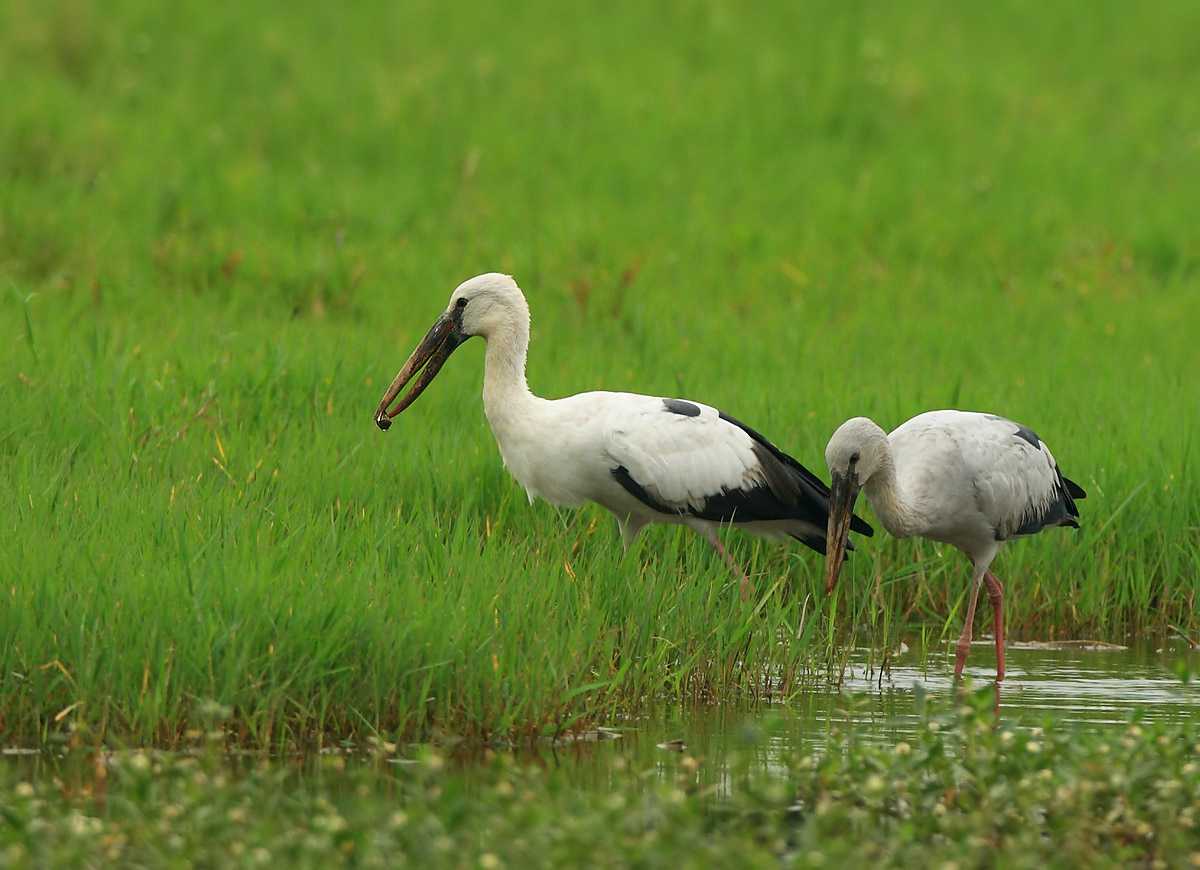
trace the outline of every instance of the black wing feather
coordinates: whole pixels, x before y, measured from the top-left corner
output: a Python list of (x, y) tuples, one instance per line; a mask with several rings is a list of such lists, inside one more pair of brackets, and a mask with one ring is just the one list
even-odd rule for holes
[[(756, 454), (763, 464), (768, 476), (768, 483), (774, 484), (772, 473), (777, 464), (784, 469), (778, 484), (786, 490), (793, 489), (798, 496), (801, 492), (809, 500), (816, 502), (820, 507), (820, 524), (824, 524), (828, 517), (830, 489), (824, 482), (795, 459), (778, 448), (760, 433), (747, 425), (723, 412), (719, 412), (720, 418), (741, 429), (753, 439), (756, 445)], [(873, 536), (873, 528), (855, 514), (851, 521), (851, 529), (866, 536)], [(783, 480), (791, 482), (790, 488)]]
[[(1063, 476), (1056, 463), (1054, 470), (1056, 477), (1054, 497), (1039, 514), (1031, 516), (1014, 532), (1013, 536), (1032, 535), (1047, 527), (1060, 526), (1079, 528), (1077, 520), (1079, 513), (1073, 499), (1085, 499), (1086, 493), (1078, 484)], [(1028, 427), (998, 415), (986, 415), (987, 419), (1006, 422), (1017, 427), (1014, 436), (1023, 440), (1035, 449), (1040, 451), (1043, 443), (1038, 435)]]
[(1054, 496), (1041, 512), (1028, 518), (1013, 534), (1014, 537), (1033, 535), (1045, 528), (1060, 526), (1074, 528), (1079, 528), (1078, 518), (1079, 512), (1074, 500), (1086, 498), (1086, 492), (1077, 484), (1065, 477), (1056, 465), (1054, 470), (1056, 477)]
[[(659, 501), (634, 479), (626, 467), (618, 466), (610, 471), (614, 478), (629, 493), (656, 512), (671, 515), (685, 515), (713, 522), (744, 523), (760, 521), (799, 520), (821, 530), (821, 536), (792, 536), (822, 554), (825, 550), (824, 530), (827, 524), (829, 508), (829, 489), (823, 482), (792, 457), (780, 450), (755, 430), (720, 412), (720, 418), (746, 432), (754, 442), (752, 449), (764, 472), (765, 482), (749, 488), (724, 489), (708, 496), (701, 507), (674, 508)], [(850, 526), (855, 531), (869, 536), (873, 534), (871, 526), (855, 515)]]

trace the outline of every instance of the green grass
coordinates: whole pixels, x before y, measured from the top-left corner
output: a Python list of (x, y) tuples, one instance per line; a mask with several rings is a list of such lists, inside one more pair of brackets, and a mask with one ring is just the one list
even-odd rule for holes
[[(723, 764), (672, 752), (644, 765), (597, 761), (599, 788), (578, 789), (556, 768), (520, 763), (505, 754), (465, 777), (428, 749), (405, 765), (385, 764), (386, 746), (373, 762), (328, 758), (318, 771), (302, 775), (281, 765), (254, 766), (235, 776), (217, 758), (125, 752), (87, 764), (71, 763), (30, 783), (10, 767), (0, 767), (0, 858), (10, 867), (125, 866), (396, 866), (453, 867), (669, 866), (836, 867), (866, 861), (881, 867), (1187, 867), (1200, 862), (1200, 730), (1192, 725), (1130, 725), (1082, 735), (1071, 728), (997, 728), (989, 715), (967, 707), (954, 715), (928, 715), (912, 740), (885, 747), (839, 734), (822, 750), (798, 746), (768, 774), (760, 761), (767, 747), (750, 737)], [(986, 690), (975, 701), (986, 708), (992, 692)]]
[(0, 736), (35, 743), (73, 725), (148, 743), (179, 744), (206, 698), (234, 708), (239, 741), (265, 747), (438, 728), (478, 736), (537, 733), (664, 695), (721, 698), (763, 689), (754, 674), (781, 667), (787, 691), (849, 641), (885, 645), (925, 625), (935, 636), (957, 634), (968, 571), (958, 553), (880, 536), (860, 548), (834, 614), (820, 592), (816, 554), (736, 542), (759, 576), (760, 602), (749, 611), (706, 546), (676, 530), (651, 530), (624, 561), (611, 520), (596, 508), (570, 514), (533, 504), (505, 474), (479, 406), (481, 346), (462, 348), (431, 390), (385, 437), (370, 422), (381, 390), (459, 280), (493, 268), (515, 273), (534, 310), (530, 384), (550, 397), (600, 387), (701, 398), (751, 422), (817, 472), (826, 438), (845, 417), (867, 413), (889, 427), (924, 409), (952, 406), (998, 411), (1035, 427), (1087, 492), (1082, 530), (1015, 544), (999, 558), (1012, 633), (1035, 637), (1200, 632), (1200, 489), (1196, 482), (1200, 244), (1194, 208), (1200, 175), (1200, 78), (1193, 4), (946, 7), (936, 4), (608, 4), (566, 14), (555, 4), (296, 6), (14, 1), (0, 6), (0, 285), (0, 514), (7, 524), (0, 552)]

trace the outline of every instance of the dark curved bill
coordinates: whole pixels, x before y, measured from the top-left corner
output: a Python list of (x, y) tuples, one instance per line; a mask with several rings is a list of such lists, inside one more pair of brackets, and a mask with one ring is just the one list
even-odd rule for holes
[(826, 572), (825, 577), (827, 594), (831, 594), (836, 584), (846, 552), (851, 523), (854, 518), (853, 509), (860, 488), (851, 482), (850, 475), (836, 474), (832, 475), (826, 546)]
[[(409, 407), (432, 381), (446, 360), (461, 343), (456, 324), (451, 316), (444, 314), (438, 318), (403, 366), (391, 383), (377, 407), (375, 422), (380, 429), (385, 430), (391, 426), (391, 419)], [(389, 408), (403, 389), (419, 371), (420, 376), (409, 391), (393, 409)]]

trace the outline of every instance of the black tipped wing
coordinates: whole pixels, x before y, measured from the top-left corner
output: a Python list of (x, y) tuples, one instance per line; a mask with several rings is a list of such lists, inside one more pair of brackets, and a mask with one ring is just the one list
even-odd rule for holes
[[(744, 431), (755, 442), (756, 452), (768, 471), (768, 482), (774, 475), (775, 485), (771, 488), (792, 494), (793, 500), (802, 498), (820, 504), (824, 523), (828, 516), (829, 487), (819, 478), (792, 457), (778, 448), (757, 431), (721, 411), (720, 418)], [(851, 521), (851, 530), (868, 536), (873, 536), (873, 528), (855, 514)]]
[(1029, 427), (996, 415), (965, 415), (960, 444), (970, 444), (977, 469), (974, 481), (976, 493), (987, 493), (987, 513), (992, 517), (997, 540), (1035, 534), (1046, 528), (1060, 526), (1078, 528), (1079, 512), (1074, 500), (1086, 498), (1086, 493), (1080, 486), (1063, 475), (1047, 444)]
[[(625, 491), (658, 513), (732, 524), (792, 520), (809, 530), (792, 536), (821, 551), (828, 517), (829, 488), (817, 477), (754, 430), (708, 406), (677, 400), (655, 400), (636, 413), (628, 413), (610, 432), (605, 449), (612, 462), (610, 473)], [(871, 527), (856, 516), (851, 527), (862, 534), (872, 534)]]
[(1073, 499), (1085, 497), (1082, 488), (1065, 478), (1055, 465), (1054, 470), (1056, 477), (1052, 494), (1045, 504), (1033, 510), (1025, 516), (1020, 526), (1013, 531), (1012, 536), (1025, 536), (1034, 534), (1048, 527), (1062, 526), (1079, 529), (1078, 517), (1079, 513)]

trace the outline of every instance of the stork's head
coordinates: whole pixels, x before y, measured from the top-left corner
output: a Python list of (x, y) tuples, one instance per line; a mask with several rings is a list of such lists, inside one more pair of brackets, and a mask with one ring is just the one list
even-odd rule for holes
[(470, 279), (459, 285), (452, 294), (445, 314), (460, 317), (460, 330), (465, 337), (482, 336), (486, 339), (501, 333), (528, 327), (529, 314), (525, 298), (514, 279), (510, 276), (499, 273), (486, 273)]
[(846, 421), (836, 430), (827, 445), (825, 455), (827, 465), (832, 475), (845, 477), (857, 488), (865, 485), (882, 464), (887, 454), (886, 433), (873, 421), (864, 417), (856, 417)]
[(826, 546), (826, 593), (831, 593), (836, 583), (845, 554), (854, 505), (860, 490), (883, 465), (888, 455), (886, 434), (875, 422), (863, 417), (846, 420), (835, 432), (825, 449), (826, 462), (831, 475), (831, 487)]
[[(432, 381), (444, 363), (457, 347), (470, 338), (477, 335), (489, 339), (502, 335), (527, 337), (529, 320), (528, 307), (521, 291), (511, 276), (495, 273), (486, 273), (465, 281), (454, 290), (447, 306), (409, 357), (385, 393), (377, 408), (375, 419), (377, 425), (385, 430), (391, 426), (391, 419), (410, 406)], [(419, 371), (421, 375), (413, 387), (393, 409), (388, 408), (406, 385)]]

